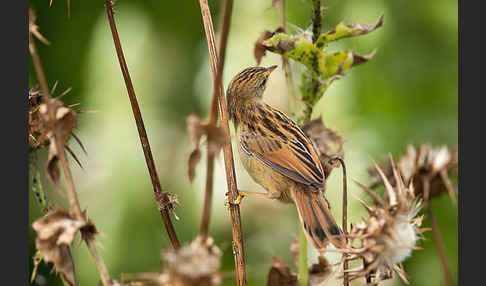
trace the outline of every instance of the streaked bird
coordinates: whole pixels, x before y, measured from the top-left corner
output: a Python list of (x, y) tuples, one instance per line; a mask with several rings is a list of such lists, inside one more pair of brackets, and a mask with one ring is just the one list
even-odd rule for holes
[(331, 241), (337, 248), (344, 240), (341, 231), (330, 212), (328, 205), (322, 194), (325, 180), (323, 169), (318, 156), (311, 142), (297, 124), (283, 113), (263, 102), (262, 97), (270, 74), (278, 66), (265, 67), (249, 67), (237, 74), (230, 83), (227, 90), (227, 99), (229, 115), (234, 124), (238, 141), (238, 152), (244, 167), (251, 177), (268, 192), (258, 193), (243, 191), (239, 191), (241, 197), (235, 203), (239, 203), (244, 196), (253, 196), (279, 200), (283, 202), (296, 204), (300, 220), (306, 233), (306, 237), (318, 251), (323, 251)]

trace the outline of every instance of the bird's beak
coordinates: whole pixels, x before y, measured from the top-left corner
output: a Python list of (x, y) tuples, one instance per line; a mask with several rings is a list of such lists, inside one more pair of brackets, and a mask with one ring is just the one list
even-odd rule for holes
[(271, 66), (265, 69), (269, 72), (267, 73), (270, 73), (275, 70), (278, 66), (276, 65), (272, 66)]

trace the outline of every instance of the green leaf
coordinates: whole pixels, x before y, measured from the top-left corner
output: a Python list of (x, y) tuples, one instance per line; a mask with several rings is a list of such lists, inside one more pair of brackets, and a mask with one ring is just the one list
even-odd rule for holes
[(376, 23), (371, 25), (369, 24), (351, 24), (347, 25), (341, 22), (332, 30), (327, 32), (320, 35), (315, 43), (317, 47), (322, 49), (324, 47), (330, 42), (338, 40), (343, 38), (357, 36), (366, 34), (375, 30), (383, 25), (383, 19), (384, 15), (382, 14), (378, 19)]

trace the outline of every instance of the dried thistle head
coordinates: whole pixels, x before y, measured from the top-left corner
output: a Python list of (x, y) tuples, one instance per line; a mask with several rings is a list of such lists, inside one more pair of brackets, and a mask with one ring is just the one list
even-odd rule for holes
[(220, 263), (222, 252), (218, 247), (214, 245), (211, 238), (207, 238), (204, 243), (198, 236), (192, 243), (179, 249), (165, 251), (162, 256), (165, 265), (162, 273), (154, 273), (148, 272), (144, 273), (122, 274), (122, 280), (140, 280), (132, 283), (143, 283), (139, 285), (145, 285), (143, 282), (150, 283), (146, 285), (181, 286), (209, 286), (220, 285), (222, 278), (219, 273)]
[[(406, 186), (412, 182), (415, 190), (415, 195), (423, 197), (425, 203), (427, 203), (431, 197), (435, 197), (447, 192), (454, 203), (456, 202), (455, 194), (457, 190), (452, 184), (448, 175), (455, 173), (457, 176), (458, 162), (458, 154), (457, 150), (451, 151), (445, 146), (434, 148), (427, 144), (423, 144), (416, 148), (411, 145), (407, 145), (407, 154), (401, 157), (398, 163), (398, 169)], [(380, 165), (388, 179), (393, 182), (393, 174), (391, 164), (385, 162)], [(375, 187), (379, 181), (379, 176), (375, 169), (371, 168), (369, 172), (373, 179), (371, 187)]]
[[(71, 108), (78, 104), (65, 106), (60, 98), (67, 94), (71, 89), (70, 88), (61, 93), (57, 98), (53, 98), (45, 96), (36, 88), (29, 90), (29, 151), (35, 151), (45, 147), (49, 147), (47, 170), (48, 178), (55, 182), (58, 182), (59, 176), (59, 170), (57, 165), (59, 148), (67, 150), (81, 168), (82, 166), (77, 157), (67, 144), (68, 140), (73, 137), (86, 155), (86, 149), (73, 131), (76, 127), (77, 123), (78, 112)], [(57, 85), (57, 81), (49, 93), (53, 94)], [(41, 96), (43, 99), (41, 103)]]
[[(75, 281), (74, 266), (69, 248), (72, 243), (77, 232), (80, 231), (83, 237), (89, 236), (93, 236), (97, 233), (96, 228), (91, 221), (86, 219), (84, 211), (83, 217), (77, 218), (71, 213), (62, 209), (55, 209), (44, 216), (34, 221), (31, 225), (37, 234), (36, 241), (36, 247), (40, 253), (42, 259), (46, 262), (53, 262), (57, 271), (62, 274), (65, 280), (71, 285), (76, 285)], [(33, 274), (32, 279), (36, 276)]]
[(165, 274), (167, 275), (169, 283), (168, 285), (219, 285), (221, 282), (218, 272), (220, 267), (220, 260), (222, 253), (220, 249), (214, 245), (211, 238), (207, 238), (205, 242), (203, 243), (200, 238), (196, 238), (192, 243), (178, 250), (171, 250), (164, 253), (163, 258), (166, 264)]
[[(346, 259), (348, 260), (363, 259), (364, 268), (349, 270), (351, 280), (361, 277), (368, 277), (369, 282), (373, 284), (392, 277), (395, 271), (404, 282), (408, 283), (405, 273), (401, 264), (403, 260), (410, 256), (413, 250), (419, 248), (415, 245), (425, 230), (420, 228), (423, 216), (416, 217), (421, 207), (421, 200), (415, 198), (412, 182), (406, 187), (391, 157), (390, 162), (395, 183), (393, 186), (379, 167), (375, 162), (375, 168), (386, 190), (385, 198), (380, 197), (367, 187), (358, 183), (358, 185), (372, 197), (375, 205), (371, 206), (360, 200), (369, 213), (369, 218), (365, 221), (353, 225), (349, 235), (350, 239), (348, 249), (344, 250), (350, 254)], [(357, 241), (360, 248), (350, 247)]]

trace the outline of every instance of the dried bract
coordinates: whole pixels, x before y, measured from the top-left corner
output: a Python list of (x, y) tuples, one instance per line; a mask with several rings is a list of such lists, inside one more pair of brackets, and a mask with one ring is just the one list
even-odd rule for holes
[(32, 226), (37, 233), (36, 243), (36, 247), (42, 254), (43, 260), (47, 262), (53, 262), (57, 271), (59, 271), (70, 285), (75, 285), (74, 267), (69, 249), (69, 247), (73, 241), (76, 233), (78, 231), (88, 224), (85, 220), (79, 220), (66, 211), (61, 209), (57, 209), (49, 213), (33, 222)]
[(332, 273), (333, 273), (332, 268), (332, 267), (329, 263), (324, 256), (320, 255), (318, 258), (318, 263), (312, 265), (310, 269), (309, 270), (309, 284), (310, 286), (314, 286), (325, 285), (325, 282), (330, 278)]
[[(59, 169), (57, 165), (59, 150), (57, 149), (55, 140), (64, 147), (69, 139), (77, 123), (77, 112), (65, 106), (60, 100), (53, 98), (47, 100), (47, 102), (43, 103), (39, 106), (39, 111), (41, 123), (41, 132), (50, 140), (49, 149), (47, 172), (49, 178), (54, 182), (58, 182), (59, 178)], [(80, 162), (75, 158), (78, 163)]]
[[(279, 285), (290, 286), (298, 285), (298, 275), (295, 273), (282, 261), (278, 257), (274, 257), (271, 267), (268, 274), (267, 286), (275, 286)], [(309, 284), (311, 286), (316, 286), (323, 285), (331, 276), (333, 272), (332, 265), (330, 265), (324, 256), (320, 255), (318, 258), (318, 263), (313, 264), (308, 270)], [(295, 264), (298, 269), (299, 265), (299, 240), (297, 236), (290, 246), (290, 251), (293, 255)]]
[[(260, 65), (261, 60), (266, 54), (266, 50), (265, 46), (263, 42), (272, 37), (277, 33), (279, 33), (283, 32), (283, 29), (284, 28), (280, 27), (273, 31), (266, 30), (260, 34), (260, 36), (257, 40), (254, 45), (254, 56), (258, 65)], [(280, 1), (276, 1), (272, 2), (272, 5), (279, 5), (278, 2)]]
[(33, 151), (49, 146), (49, 139), (46, 134), (41, 131), (43, 131), (42, 126), (39, 109), (41, 102), (41, 93), (37, 87), (33, 87), (35, 88), (30, 89), (28, 94), (29, 110), (29, 151)]
[(344, 158), (344, 152), (343, 148), (344, 142), (343, 138), (334, 131), (330, 129), (325, 126), (321, 117), (319, 117), (309, 122), (302, 126), (304, 132), (311, 140), (315, 146), (316, 151), (317, 151), (322, 165), (324, 169), (324, 172), (326, 179), (330, 174), (334, 167), (339, 167), (339, 161), (328, 162), (331, 158), (336, 157)]
[(217, 154), (220, 150), (226, 139), (223, 129), (219, 127), (215, 126), (211, 124), (203, 124), (199, 118), (194, 115), (189, 115), (186, 119), (187, 130), (191, 141), (194, 145), (194, 149), (191, 153), (189, 157), (188, 164), (188, 172), (189, 180), (192, 182), (195, 176), (195, 168), (201, 157), (199, 146), (200, 141), (202, 136), (206, 135), (209, 153), (213, 155)]
[[(396, 184), (392, 185), (379, 166), (375, 164), (376, 171), (379, 175), (386, 190), (385, 198), (381, 198), (368, 188), (358, 183), (373, 199), (375, 204), (370, 206), (360, 200), (369, 213), (369, 219), (352, 226), (349, 236), (348, 250), (342, 250), (349, 253), (347, 260), (364, 259), (364, 268), (349, 270), (350, 280), (367, 276), (373, 285), (382, 280), (391, 278), (395, 271), (404, 282), (408, 283), (405, 273), (401, 265), (402, 261), (411, 255), (413, 249), (417, 249), (416, 244), (421, 235), (425, 230), (420, 228), (423, 216), (416, 217), (421, 207), (421, 201), (415, 198), (412, 183), (406, 187), (391, 157), (390, 162)], [(360, 248), (350, 247), (357, 240)]]
[(298, 281), (296, 273), (292, 273), (291, 269), (282, 261), (278, 258), (274, 257), (271, 267), (268, 274), (267, 286), (296, 286)]
[[(411, 145), (407, 145), (407, 154), (401, 157), (398, 163), (398, 169), (406, 185), (410, 184), (413, 180), (413, 184), (415, 191), (415, 195), (423, 197), (425, 203), (427, 203), (431, 197), (435, 197), (447, 192), (454, 203), (456, 199), (457, 188), (455, 188), (449, 178), (450, 175), (454, 173), (457, 175), (458, 163), (458, 155), (457, 151), (451, 151), (445, 146), (438, 148), (434, 148), (427, 144), (423, 144), (416, 148)], [(380, 165), (388, 179), (393, 182), (393, 177), (391, 165), (385, 162)], [(375, 169), (370, 169), (369, 172), (373, 179), (373, 181), (370, 187), (375, 187), (379, 182), (379, 176)]]

